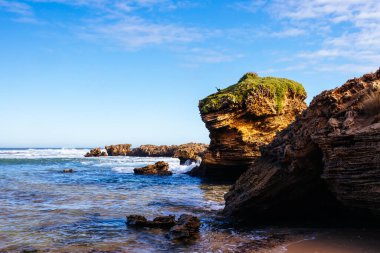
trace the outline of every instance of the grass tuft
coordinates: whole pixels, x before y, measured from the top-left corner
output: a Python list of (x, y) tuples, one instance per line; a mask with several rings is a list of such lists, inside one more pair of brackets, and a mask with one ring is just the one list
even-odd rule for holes
[(199, 102), (199, 107), (202, 114), (205, 114), (218, 111), (223, 109), (240, 108), (244, 107), (244, 102), (248, 95), (253, 94), (258, 90), (262, 91), (274, 100), (275, 106), (278, 113), (282, 111), (283, 107), (283, 102), (287, 94), (292, 94), (295, 96), (301, 97), (302, 99), (306, 98), (306, 92), (303, 86), (299, 83), (285, 78), (267, 77), (260, 77), (254, 72), (247, 73), (235, 84), (219, 91), (207, 97)]

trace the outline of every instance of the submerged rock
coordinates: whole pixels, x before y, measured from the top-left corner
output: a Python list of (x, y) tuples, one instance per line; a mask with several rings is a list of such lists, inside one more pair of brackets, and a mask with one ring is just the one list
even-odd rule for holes
[(131, 152), (131, 144), (119, 144), (115, 145), (105, 146), (106, 151), (109, 156), (126, 156), (130, 154)]
[(314, 217), (338, 217), (344, 214), (356, 214), (362, 219), (372, 216), (380, 217), (380, 69), (375, 73), (367, 74), (360, 78), (356, 78), (348, 81), (342, 86), (333, 90), (325, 91), (313, 99), (309, 108), (297, 117), (296, 121), (279, 133), (271, 143), (261, 149), (262, 157), (253, 164), (248, 171), (243, 174), (225, 196), (226, 204), (224, 211), (226, 215), (242, 220), (248, 221), (296, 219), (302, 217), (310, 220)]
[(96, 148), (92, 149), (84, 155), (86, 156), (84, 157), (94, 157), (107, 156), (107, 153), (101, 150), (101, 148)]
[(169, 169), (169, 164), (165, 162), (161, 161), (154, 163), (141, 168), (135, 168), (134, 171), (135, 174), (144, 175), (172, 175), (173, 173), (167, 169)]
[(238, 83), (209, 96), (199, 102), (199, 108), (202, 119), (210, 133), (210, 137), (211, 141), (209, 147), (204, 156), (200, 167), (189, 174), (215, 179), (219, 178), (233, 180), (242, 174), (260, 155), (260, 147), (270, 142), (274, 137), (277, 131), (281, 130), (289, 125), (295, 118), (300, 113), (307, 107), (304, 101), (306, 97), (306, 93), (302, 85), (298, 83), (284, 78), (264, 77), (260, 77), (253, 73), (247, 73), (240, 79)]
[(130, 215), (128, 216), (127, 217), (127, 222), (126, 222), (128, 226), (143, 227), (167, 228), (173, 227), (176, 223), (174, 215), (164, 216), (159, 216), (155, 218), (151, 221), (147, 220), (144, 216), (138, 215)]
[(198, 236), (198, 234), (200, 226), (200, 221), (197, 217), (190, 215), (184, 214), (182, 215), (181, 215), (177, 222), (177, 224), (170, 229), (168, 236), (170, 239), (175, 240), (193, 238)]

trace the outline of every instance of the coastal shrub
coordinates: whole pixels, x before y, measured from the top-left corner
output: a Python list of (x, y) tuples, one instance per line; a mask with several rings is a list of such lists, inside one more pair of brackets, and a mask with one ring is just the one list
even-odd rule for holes
[(199, 102), (199, 106), (201, 113), (205, 114), (228, 108), (240, 108), (244, 106), (244, 102), (249, 94), (253, 94), (259, 90), (264, 91), (269, 97), (273, 99), (277, 113), (282, 111), (283, 106), (283, 102), (287, 94), (292, 94), (295, 96), (301, 97), (302, 99), (306, 98), (306, 91), (300, 83), (285, 78), (267, 77), (260, 77), (254, 72), (247, 73), (235, 84), (219, 91), (207, 97)]

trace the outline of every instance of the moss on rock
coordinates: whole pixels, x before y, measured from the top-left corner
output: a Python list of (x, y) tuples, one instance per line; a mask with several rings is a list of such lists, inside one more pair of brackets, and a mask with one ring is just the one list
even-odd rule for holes
[(277, 113), (281, 112), (283, 102), (288, 94), (293, 94), (293, 96), (297, 96), (303, 99), (306, 98), (306, 92), (303, 86), (299, 83), (285, 78), (267, 77), (259, 77), (256, 73), (250, 72), (247, 73), (235, 84), (219, 91), (207, 97), (199, 102), (199, 108), (202, 114), (205, 114), (229, 108), (243, 108), (245, 99), (251, 94), (255, 94), (255, 92), (260, 91), (268, 95), (269, 98), (273, 99)]

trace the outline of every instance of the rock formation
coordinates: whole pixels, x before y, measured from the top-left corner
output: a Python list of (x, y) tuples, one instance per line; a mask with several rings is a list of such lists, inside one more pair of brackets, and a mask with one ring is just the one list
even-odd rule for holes
[(126, 156), (130, 154), (131, 150), (131, 144), (116, 144), (118, 145), (114, 145), (106, 146), (105, 148), (109, 156)]
[(361, 218), (373, 216), (380, 217), (380, 69), (375, 73), (367, 74), (362, 77), (347, 81), (343, 86), (329, 91), (325, 91), (313, 99), (308, 109), (298, 116), (295, 122), (279, 133), (271, 143), (261, 149), (262, 155), (249, 170), (242, 175), (231, 189), (225, 196), (226, 204), (224, 211), (226, 215), (247, 221), (290, 219), (302, 217), (309, 219), (316, 217), (330, 217), (335, 214), (337, 218), (342, 214), (359, 214)]
[(150, 157), (175, 157), (180, 159), (181, 165), (188, 160), (195, 161), (200, 161), (204, 153), (208, 146), (208, 145), (200, 143), (186, 143), (188, 144), (174, 145), (169, 145), (171, 146), (165, 145), (142, 145), (139, 147), (135, 148), (130, 152), (129, 156)]
[(176, 222), (174, 215), (163, 216), (159, 216), (153, 219), (153, 221), (147, 220), (144, 216), (140, 215), (131, 215), (127, 216), (126, 224), (129, 226), (134, 227), (162, 228), (170, 229), (167, 237), (173, 240), (180, 240), (195, 239), (199, 237), (200, 220), (195, 216), (190, 215), (186, 214), (182, 214)]
[(141, 168), (135, 168), (134, 171), (135, 174), (144, 175), (162, 175), (160, 176), (172, 175), (172, 172), (168, 170), (169, 168), (169, 164), (165, 162), (161, 161), (154, 163)]
[(192, 162), (200, 162), (208, 145), (200, 143), (186, 143), (188, 144), (174, 145), (142, 145), (136, 148), (131, 149), (131, 144), (122, 144), (106, 146), (107, 153), (98, 148), (93, 149), (85, 155), (85, 157), (112, 156), (128, 156), (151, 157), (174, 157), (180, 159), (180, 164), (184, 164), (185, 162), (189, 160)]
[(209, 147), (204, 156), (201, 166), (191, 173), (195, 175), (216, 179), (221, 178), (233, 180), (243, 173), (260, 155), (260, 147), (265, 144), (269, 143), (274, 137), (277, 131), (281, 130), (286, 127), (294, 120), (296, 116), (306, 108), (304, 101), (306, 97), (306, 93), (301, 84), (284, 78), (264, 77), (260, 77), (253, 73), (247, 73), (240, 79), (238, 83), (209, 96), (199, 102), (199, 107), (202, 119), (210, 133), (210, 137), (211, 141)]
[(184, 164), (188, 161), (193, 162), (200, 163), (204, 154), (208, 147), (208, 145), (200, 143), (186, 143), (188, 144), (183, 144), (176, 147), (174, 152), (173, 157), (181, 159), (180, 160), (180, 164)]
[(84, 155), (86, 156), (84, 157), (94, 157), (107, 156), (107, 153), (101, 150), (101, 148), (96, 148), (92, 149)]
[(200, 221), (197, 217), (190, 215), (185, 214), (181, 215), (177, 222), (177, 224), (171, 228), (169, 232), (168, 237), (173, 240), (179, 240), (183, 239), (196, 238), (198, 234), (200, 226)]

